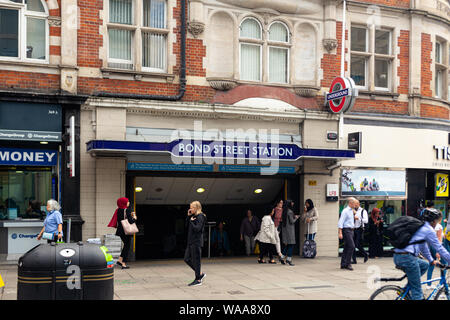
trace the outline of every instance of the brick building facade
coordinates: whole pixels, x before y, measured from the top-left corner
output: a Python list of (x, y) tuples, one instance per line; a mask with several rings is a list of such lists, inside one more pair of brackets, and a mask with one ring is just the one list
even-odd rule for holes
[[(76, 178), (60, 178), (69, 184), (62, 186), (62, 197), (79, 189), (80, 200), (61, 202), (83, 229), (76, 237), (85, 239), (112, 233), (106, 226), (115, 207), (115, 199), (122, 195), (135, 196), (132, 186), (138, 174), (130, 175), (128, 163), (167, 161), (156, 158), (144, 158), (124, 152), (87, 152), (86, 145), (89, 141), (144, 141), (150, 137), (137, 131), (194, 129), (194, 119), (203, 121), (204, 129), (278, 129), (281, 135), (300, 137), (304, 148), (346, 149), (346, 138), (342, 135), (336, 142), (325, 139), (328, 131), (340, 131), (339, 116), (330, 114), (324, 104), (324, 96), (334, 78), (340, 75), (341, 66), (343, 9), (341, 1), (283, 0), (279, 1), (249, 0), (244, 2), (235, 0), (41, 0), (42, 10), (37, 12), (18, 1), (0, 0), (0, 10), (16, 10), (21, 24), (15, 34), (18, 43), (4, 42), (6, 46), (17, 46), (17, 54), (5, 53), (0, 58), (0, 87), (2, 100), (60, 103), (65, 111), (64, 128), (70, 115), (76, 116), (78, 134)], [(442, 0), (374, 0), (370, 1), (347, 1), (345, 45), (345, 76), (355, 78), (360, 93), (350, 115), (351, 123), (361, 123), (374, 116), (410, 123), (418, 119), (447, 128), (449, 119), (450, 73), (450, 3)], [(320, 160), (303, 160), (296, 163), (298, 175), (279, 177), (286, 180), (293, 179), (298, 182), (284, 187), (301, 203), (308, 197), (316, 202), (323, 217), (319, 224), (318, 244), (321, 255), (335, 255), (337, 243), (335, 235), (337, 204), (324, 199), (325, 185), (339, 183), (339, 170), (328, 170), (328, 166), (339, 160), (329, 158)], [(40, 39), (36, 31), (26, 30), (26, 24), (33, 16), (45, 21), (43, 57), (29, 59), (27, 51), (33, 39)], [(2, 34), (14, 32), (5, 28)], [(216, 170), (215, 177), (223, 177)]]

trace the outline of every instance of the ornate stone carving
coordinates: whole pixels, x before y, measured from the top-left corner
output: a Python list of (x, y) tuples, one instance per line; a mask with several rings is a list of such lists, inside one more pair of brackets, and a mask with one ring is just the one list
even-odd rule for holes
[(232, 80), (233, 79), (219, 78), (207, 78), (207, 80), (211, 87), (217, 90), (224, 91), (230, 90), (236, 87), (237, 85), (236, 81)]
[(316, 96), (320, 89), (319, 87), (310, 86), (306, 85), (295, 85), (294, 88), (295, 93), (300, 96), (305, 97), (311, 98), (312, 97), (316, 97)]
[(48, 16), (48, 22), (49, 26), (56, 27), (60, 27), (61, 25), (61, 18), (59, 17), (50, 16), (49, 18)]
[(188, 29), (191, 34), (196, 38), (201, 34), (203, 33), (205, 28), (205, 24), (201, 22), (195, 21), (191, 21), (189, 22), (188, 23)]
[(337, 48), (338, 43), (336, 39), (323, 39), (323, 45), (328, 52), (330, 52), (336, 48)]

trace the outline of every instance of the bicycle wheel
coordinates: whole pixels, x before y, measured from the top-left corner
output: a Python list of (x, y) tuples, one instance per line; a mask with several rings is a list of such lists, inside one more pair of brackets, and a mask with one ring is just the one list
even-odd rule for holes
[(438, 291), (438, 292), (435, 297), (435, 300), (450, 300), (450, 292), (446, 291), (445, 286)]
[[(404, 289), (398, 286), (392, 285), (388, 285), (382, 287), (378, 289), (370, 296), (369, 300), (400, 300), (404, 293)], [(409, 294), (403, 299), (401, 300), (409, 300)]]

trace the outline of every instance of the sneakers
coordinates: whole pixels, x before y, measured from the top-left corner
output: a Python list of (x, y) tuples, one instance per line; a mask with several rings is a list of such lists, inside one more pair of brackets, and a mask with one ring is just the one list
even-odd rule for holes
[(198, 280), (198, 281), (202, 282), (203, 280), (206, 276), (206, 275), (207, 274), (203, 273)]
[(193, 282), (188, 285), (189, 286), (198, 286), (202, 285), (202, 282), (199, 280), (194, 280)]

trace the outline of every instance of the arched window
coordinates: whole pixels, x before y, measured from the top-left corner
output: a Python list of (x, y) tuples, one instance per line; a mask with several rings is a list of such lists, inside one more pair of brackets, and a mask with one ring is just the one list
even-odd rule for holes
[(247, 18), (241, 23), (240, 30), (240, 79), (250, 81), (261, 81), (262, 75), (261, 69), (262, 51), (262, 29), (260, 24), (255, 18)]
[(287, 29), (286, 25), (280, 22), (273, 22), (269, 28), (269, 35), (268, 37), (269, 41), (268, 45), (269, 51), (269, 82), (280, 83), (287, 83), (289, 78), (289, 46), (290, 40), (288, 28)]
[(19, 60), (30, 60), (44, 62), (48, 61), (48, 11), (44, 0), (15, 0), (11, 1), (5, 0), (0, 0), (0, 58)]

